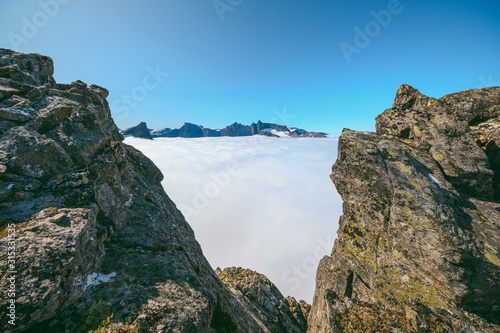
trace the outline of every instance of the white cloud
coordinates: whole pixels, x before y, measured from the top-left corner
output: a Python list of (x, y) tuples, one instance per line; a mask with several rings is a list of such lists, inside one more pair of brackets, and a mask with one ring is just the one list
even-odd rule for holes
[(192, 227), (207, 259), (213, 267), (241, 266), (255, 270), (265, 275), (274, 282), (285, 296), (289, 295), (311, 302), (314, 293), (316, 269), (320, 258), (331, 252), (338, 227), (338, 221), (342, 208), (342, 201), (329, 177), (337, 154), (337, 138), (276, 138), (255, 136), (234, 138), (158, 138), (153, 141), (127, 137), (125, 142), (136, 147), (153, 160), (165, 176), (163, 185), (167, 193), (181, 210)]

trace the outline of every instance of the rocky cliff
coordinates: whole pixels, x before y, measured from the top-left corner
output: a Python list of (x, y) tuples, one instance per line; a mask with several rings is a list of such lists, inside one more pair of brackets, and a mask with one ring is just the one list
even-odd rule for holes
[(57, 84), (53, 78), (53, 64), (50, 58), (34, 54), (22, 54), (0, 48), (0, 291), (1, 331), (24, 332), (88, 332), (102, 327), (109, 332), (269, 332), (264, 323), (223, 284), (206, 261), (190, 227), (161, 186), (162, 174), (152, 162), (136, 149), (123, 143), (123, 138), (111, 118), (106, 89), (78, 81), (68, 84)]
[(251, 309), (252, 314), (268, 328), (270, 332), (277, 332), (298, 333), (307, 331), (307, 318), (309, 313), (310, 307), (306, 302), (302, 300), (298, 302), (292, 297), (285, 298), (278, 289), (268, 278), (263, 275), (248, 269), (232, 267), (223, 270), (217, 269), (216, 272), (220, 278), (229, 288), (233, 293), (247, 308)]
[(339, 153), (331, 177), (343, 199), (343, 214), (332, 254), (322, 259), (318, 269), (314, 301), (309, 318), (309, 332), (500, 332), (500, 182), (500, 87), (495, 87), (454, 93), (438, 99), (428, 97), (406, 84), (399, 87), (393, 107), (377, 117), (377, 133), (344, 130), (339, 140)]

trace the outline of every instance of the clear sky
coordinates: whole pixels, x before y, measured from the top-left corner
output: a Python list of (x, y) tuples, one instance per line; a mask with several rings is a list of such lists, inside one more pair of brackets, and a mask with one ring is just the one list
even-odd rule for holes
[(374, 117), (390, 107), (399, 84), (406, 83), (433, 97), (467, 89), (500, 84), (500, 1), (447, 0), (443, 1), (420, 0), (361, 1), (351, 0), (145, 0), (141, 1), (65, 0), (0, 0), (0, 47), (48, 55), (55, 60), (55, 79), (63, 84), (79, 79), (89, 84), (95, 83), (110, 90), (109, 99), (117, 126), (124, 128), (145, 120), (150, 128), (178, 127), (187, 121), (213, 128), (221, 128), (235, 121), (248, 124), (254, 121), (276, 122), (311, 130), (339, 133), (343, 127), (360, 130), (374, 130)]

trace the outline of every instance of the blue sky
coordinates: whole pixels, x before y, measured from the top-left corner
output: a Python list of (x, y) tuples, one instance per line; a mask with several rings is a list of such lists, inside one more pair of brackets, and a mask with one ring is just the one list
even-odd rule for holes
[[(0, 5), (0, 47), (48, 55), (54, 59), (56, 81), (66, 83), (79, 79), (89, 84), (95, 83), (109, 89), (113, 115), (119, 127), (124, 128), (145, 120), (150, 128), (178, 127), (187, 121), (214, 128), (223, 127), (235, 121), (247, 124), (259, 120), (337, 134), (345, 127), (360, 130), (374, 130), (374, 117), (390, 107), (399, 84), (409, 83), (424, 93), (434, 97), (461, 90), (500, 84), (500, 1), (464, 1), (392, 0), (388, 1), (322, 0), (311, 1), (233, 0), (146, 0), (142, 1), (60, 0), (1, 0)], [(356, 51), (346, 57), (340, 46), (349, 44)], [(159, 72), (154, 80), (150, 72)]]

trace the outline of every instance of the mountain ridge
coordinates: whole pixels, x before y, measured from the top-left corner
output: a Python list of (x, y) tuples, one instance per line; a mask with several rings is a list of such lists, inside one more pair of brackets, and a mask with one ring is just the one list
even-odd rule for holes
[(237, 122), (220, 129), (215, 130), (191, 123), (186, 123), (181, 127), (177, 129), (164, 128), (156, 130), (150, 130), (147, 134), (144, 128), (147, 128), (146, 123), (142, 122), (138, 125), (120, 131), (122, 135), (150, 139), (162, 137), (181, 137), (188, 138), (211, 137), (234, 137), (260, 135), (275, 137), (281, 137), (285, 136), (297, 138), (300, 137), (312, 137), (319, 138), (326, 137), (327, 134), (322, 132), (309, 132), (305, 130), (294, 127), (290, 128), (284, 125), (269, 123), (264, 123), (259, 121), (250, 125), (243, 125)]

